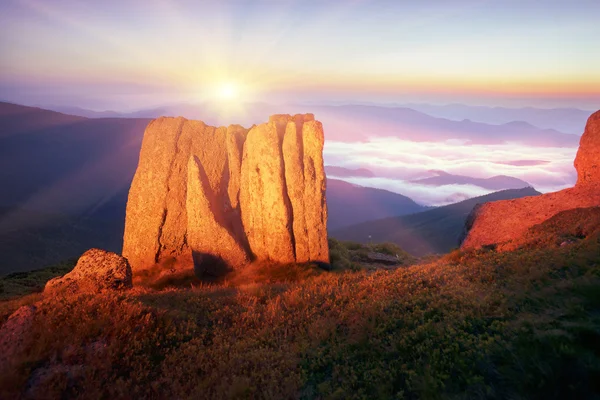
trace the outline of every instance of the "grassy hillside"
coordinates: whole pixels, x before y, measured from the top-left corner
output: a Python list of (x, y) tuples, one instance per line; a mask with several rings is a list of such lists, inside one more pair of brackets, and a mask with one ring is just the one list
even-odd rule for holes
[[(336, 398), (343, 399), (376, 398), (434, 399), (443, 398), (518, 398), (539, 399), (596, 398), (600, 393), (600, 234), (597, 224), (565, 245), (552, 243), (501, 253), (490, 250), (455, 252), (429, 263), (388, 271), (328, 272), (296, 274), (297, 278), (270, 276), (249, 284), (229, 283), (160, 290), (138, 287), (128, 292), (48, 298), (38, 303), (32, 327), (19, 337), (10, 362), (0, 366), (0, 397), (101, 398)], [(0, 303), (0, 322), (19, 305), (40, 299), (38, 295)], [(550, 224), (531, 229), (531, 238), (568, 234)], [(581, 215), (563, 214), (563, 218), (576, 223), (595, 217), (597, 210), (583, 210)]]
[(405, 215), (423, 211), (427, 208), (420, 205), (408, 197), (404, 196), (400, 194), (381, 189), (364, 187), (352, 184), (341, 180), (333, 179), (327, 179), (328, 230), (332, 230), (370, 220), (395, 216)]
[(0, 275), (37, 269), (71, 258), (78, 257), (85, 251), (92, 247), (97, 247), (116, 252), (120, 252), (122, 248), (122, 240), (124, 229), (125, 211), (124, 206), (115, 210), (115, 203), (110, 202), (95, 209), (87, 215), (75, 216), (60, 214), (53, 214), (13, 208), (0, 207), (0, 252), (3, 256), (0, 260)]
[(445, 253), (457, 247), (465, 225), (466, 218), (476, 204), (493, 201), (537, 195), (540, 193), (531, 188), (523, 188), (496, 192), (491, 194), (470, 199), (454, 204), (410, 215), (370, 221), (336, 230), (330, 231), (330, 236), (343, 240), (362, 242), (389, 242), (396, 243), (406, 251), (416, 256), (421, 256), (432, 253)]

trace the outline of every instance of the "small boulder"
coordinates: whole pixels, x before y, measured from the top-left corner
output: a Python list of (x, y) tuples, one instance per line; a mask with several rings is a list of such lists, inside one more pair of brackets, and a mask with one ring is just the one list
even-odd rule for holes
[(37, 310), (37, 307), (33, 305), (25, 305), (16, 310), (0, 328), (0, 366), (5, 366), (12, 357), (15, 354), (22, 350), (24, 343), (23, 337), (32, 327), (35, 314)]
[(61, 277), (55, 278), (47, 282), (43, 293), (60, 291), (77, 292), (98, 292), (104, 289), (110, 289), (114, 290), (123, 289), (127, 289), (132, 287), (132, 271), (129, 263), (127, 259), (115, 253), (106, 251), (99, 249), (90, 249), (83, 254), (79, 259), (74, 269), (69, 273)]

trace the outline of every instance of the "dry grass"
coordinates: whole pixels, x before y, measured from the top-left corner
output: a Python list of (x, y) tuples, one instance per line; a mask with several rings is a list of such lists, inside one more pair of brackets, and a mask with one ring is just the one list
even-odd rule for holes
[(128, 292), (48, 298), (40, 302), (33, 329), (23, 337), (23, 345), (9, 364), (0, 368), (0, 398), (254, 398), (258, 399), (313, 398), (584, 398), (600, 393), (600, 236), (595, 234), (568, 246), (499, 253), (492, 251), (458, 252), (431, 263), (389, 271), (329, 272), (310, 266), (289, 266), (285, 273), (268, 265), (256, 265), (224, 282), (158, 290), (138, 287)]

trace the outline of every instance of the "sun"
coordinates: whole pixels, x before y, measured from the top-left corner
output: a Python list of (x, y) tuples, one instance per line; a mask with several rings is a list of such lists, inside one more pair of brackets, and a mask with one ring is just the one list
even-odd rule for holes
[(232, 82), (225, 82), (218, 86), (217, 91), (217, 97), (222, 100), (233, 100), (239, 98), (239, 86)]

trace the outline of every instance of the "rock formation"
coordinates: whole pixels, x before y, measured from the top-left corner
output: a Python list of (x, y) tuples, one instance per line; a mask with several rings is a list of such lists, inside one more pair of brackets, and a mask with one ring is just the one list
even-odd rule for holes
[(515, 248), (524, 240), (524, 236), (529, 228), (547, 220), (562, 211), (578, 208), (594, 207), (600, 205), (600, 110), (589, 117), (585, 130), (580, 140), (580, 144), (574, 164), (578, 174), (578, 179), (575, 186), (558, 192), (550, 193), (539, 196), (486, 203), (475, 208), (468, 220), (466, 228), (468, 232), (461, 248), (474, 248), (486, 245), (499, 245), (501, 249)]
[(26, 345), (23, 339), (33, 326), (37, 306), (33, 305), (25, 305), (17, 309), (0, 327), (0, 366), (7, 366), (14, 355), (20, 353)]
[(237, 268), (255, 259), (271, 260), (279, 263), (298, 262), (329, 262), (326, 227), (325, 178), (322, 154), (324, 139), (322, 126), (311, 114), (270, 116), (269, 122), (246, 129), (238, 125), (217, 128), (182, 118), (160, 118), (149, 123), (144, 135), (138, 167), (131, 186), (127, 207), (123, 253), (134, 269), (143, 269), (173, 258), (180, 269), (194, 267), (208, 273), (219, 273), (222, 268)]
[(77, 292), (96, 292), (106, 289), (126, 289), (132, 287), (132, 270), (127, 260), (123, 257), (114, 253), (98, 249), (90, 249), (83, 254), (79, 259), (74, 269), (66, 275), (52, 279), (45, 286), (44, 293), (53, 293), (58, 291)]

